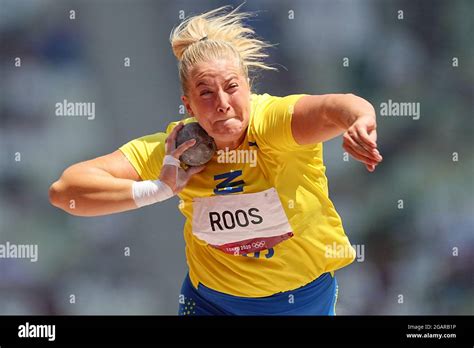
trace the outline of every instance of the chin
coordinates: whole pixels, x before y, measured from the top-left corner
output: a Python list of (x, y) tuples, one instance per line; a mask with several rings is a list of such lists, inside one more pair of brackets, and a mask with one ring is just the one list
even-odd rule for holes
[(218, 132), (220, 133), (215, 133), (213, 134), (213, 138), (218, 141), (235, 141), (239, 140), (242, 134), (242, 132), (228, 132), (222, 133)]
[(234, 138), (234, 137), (238, 139), (241, 135), (244, 127), (243, 123), (239, 120), (233, 119), (234, 120), (229, 120), (227, 124), (219, 124), (215, 126), (212, 132), (214, 136), (214, 137), (221, 138), (229, 139), (230, 138)]
[(215, 132), (211, 135), (216, 141), (225, 142), (231, 142), (240, 140), (241, 137), (243, 132), (241, 127), (237, 128), (234, 128), (230, 129), (222, 130)]

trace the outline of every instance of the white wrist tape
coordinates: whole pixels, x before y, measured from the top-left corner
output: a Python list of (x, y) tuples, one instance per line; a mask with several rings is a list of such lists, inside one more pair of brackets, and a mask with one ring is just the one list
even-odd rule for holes
[(170, 155), (166, 155), (163, 160), (162, 166), (163, 165), (172, 165), (178, 167), (180, 167), (180, 161), (174, 157)]
[(141, 207), (163, 201), (175, 195), (174, 194), (171, 188), (165, 183), (159, 180), (149, 180), (145, 181), (134, 182), (132, 185), (132, 192), (133, 198), (137, 207)]

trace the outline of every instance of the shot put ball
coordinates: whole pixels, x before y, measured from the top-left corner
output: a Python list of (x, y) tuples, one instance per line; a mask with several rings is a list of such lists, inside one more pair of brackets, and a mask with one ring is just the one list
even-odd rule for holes
[(176, 140), (176, 147), (189, 140), (195, 138), (196, 142), (192, 147), (188, 149), (181, 155), (180, 160), (188, 166), (199, 166), (204, 164), (211, 160), (216, 151), (217, 148), (213, 138), (209, 136), (205, 130), (197, 122), (193, 122), (184, 125), (182, 129), (178, 132)]

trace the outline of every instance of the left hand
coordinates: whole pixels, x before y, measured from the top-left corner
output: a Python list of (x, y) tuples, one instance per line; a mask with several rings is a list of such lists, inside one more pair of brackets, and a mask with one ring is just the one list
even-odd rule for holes
[(358, 118), (346, 131), (343, 136), (343, 148), (352, 156), (359, 161), (364, 163), (369, 172), (373, 172), (375, 168), (383, 159), (378, 150), (376, 140), (377, 140), (376, 125), (375, 117), (371, 116)]

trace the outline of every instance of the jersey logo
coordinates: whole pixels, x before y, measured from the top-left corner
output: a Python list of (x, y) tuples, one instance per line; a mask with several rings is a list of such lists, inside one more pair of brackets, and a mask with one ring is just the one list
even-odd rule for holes
[(219, 174), (214, 176), (214, 180), (220, 180), (224, 179), (223, 181), (217, 184), (215, 190), (214, 188), (214, 193), (219, 195), (223, 195), (233, 193), (243, 192), (243, 187), (245, 183), (244, 180), (232, 181), (242, 175), (242, 170), (237, 170), (235, 171)]
[(250, 146), (256, 146), (258, 149), (258, 145), (257, 142), (253, 142), (249, 141), (248, 144)]

